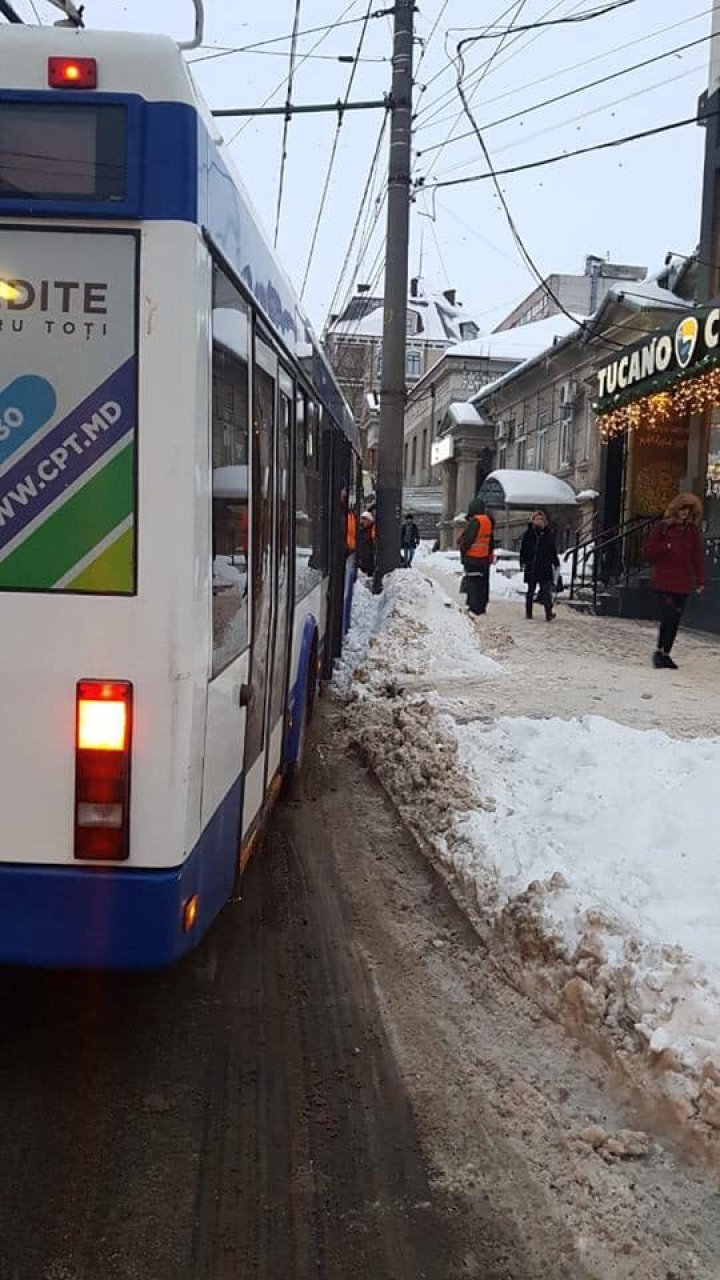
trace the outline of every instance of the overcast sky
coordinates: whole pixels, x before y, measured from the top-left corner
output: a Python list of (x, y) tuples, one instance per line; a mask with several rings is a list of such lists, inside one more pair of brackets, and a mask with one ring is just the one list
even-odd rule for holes
[[(478, 42), (466, 49), (467, 78), (473, 106), (496, 168), (506, 168), (693, 116), (707, 77), (712, 0), (634, 0), (613, 14), (582, 23)], [(588, 252), (656, 269), (668, 250), (690, 253), (698, 239), (703, 132), (691, 127), (501, 180), (520, 234), (542, 273), (580, 271)], [(483, 181), (419, 196), (413, 208), (411, 275), (418, 273), (421, 250), (427, 288), (456, 287), (466, 308), (487, 331), (533, 287), (533, 277), (522, 262), (491, 182)], [(455, 91), (455, 71), (448, 61), (460, 39), (483, 31), (476, 18), (503, 26), (517, 13), (517, 25), (575, 15), (601, 8), (604, 0), (446, 0), (420, 0), (416, 33), (426, 44), (416, 80), (428, 86), (417, 98), (415, 177), (430, 183), (488, 171), (475, 136), (439, 145), (470, 130)], [(189, 54), (201, 89), (212, 107), (283, 103), (295, 0), (206, 0), (205, 49)], [(308, 276), (305, 303), (316, 328), (322, 327), (334, 295), (378, 136), (382, 112), (348, 113), (341, 131), (329, 194)], [(334, 116), (305, 116), (291, 120), (278, 251), (298, 290), (302, 286), (336, 124)], [(300, 31), (335, 23), (344, 12), (346, 25), (300, 37), (293, 98), (298, 102), (334, 101), (345, 94), (350, 68), (336, 59), (356, 52), (369, 0), (301, 0)], [(245, 183), (268, 230), (275, 228), (283, 119), (223, 122)], [(183, 39), (193, 28), (192, 0), (86, 0), (86, 26), (165, 31)], [(390, 85), (391, 25), (387, 16), (369, 20), (352, 91), (354, 99), (380, 98)], [(531, 106), (694, 41), (705, 42), (542, 109), (528, 112)], [(360, 280), (380, 279), (384, 210), (359, 269)], [(207, 57), (218, 49), (277, 39), (263, 50)], [(53, 10), (42, 0), (34, 0), (42, 19), (52, 21)], [(18, 10), (32, 21), (31, 0), (15, 0)], [(375, 186), (379, 190), (386, 171), (387, 141)], [(521, 110), (524, 115), (500, 125), (495, 122)], [(390, 5), (373, 0), (373, 11)]]

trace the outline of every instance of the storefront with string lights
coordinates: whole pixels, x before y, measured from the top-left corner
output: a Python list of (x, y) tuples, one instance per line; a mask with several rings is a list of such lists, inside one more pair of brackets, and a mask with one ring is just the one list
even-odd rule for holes
[(720, 537), (720, 306), (691, 311), (666, 330), (662, 330), (625, 349), (616, 352), (597, 368), (594, 404), (599, 432), (613, 463), (607, 470), (608, 484), (620, 490), (608, 500), (608, 508), (617, 511), (620, 522), (660, 514), (679, 491), (689, 489), (704, 497), (707, 537)]

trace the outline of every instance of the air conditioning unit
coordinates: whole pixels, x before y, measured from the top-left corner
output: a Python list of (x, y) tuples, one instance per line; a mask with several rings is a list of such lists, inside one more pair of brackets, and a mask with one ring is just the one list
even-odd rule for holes
[(574, 404), (577, 396), (578, 387), (576, 382), (571, 379), (561, 384), (560, 389), (560, 406), (564, 408)]

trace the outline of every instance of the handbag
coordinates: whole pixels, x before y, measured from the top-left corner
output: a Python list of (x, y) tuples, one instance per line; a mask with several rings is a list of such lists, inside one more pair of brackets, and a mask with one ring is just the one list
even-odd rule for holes
[(565, 588), (562, 574), (559, 568), (555, 570), (554, 583), (554, 590), (556, 594), (564, 593)]

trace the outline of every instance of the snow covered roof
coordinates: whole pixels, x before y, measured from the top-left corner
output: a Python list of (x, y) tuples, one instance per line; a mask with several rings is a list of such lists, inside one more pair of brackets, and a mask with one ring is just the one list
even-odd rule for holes
[(445, 354), (449, 358), (481, 358), (522, 362), (541, 354), (557, 340), (565, 337), (577, 327), (581, 319), (572, 320), (566, 315), (560, 314), (542, 320), (493, 333), (473, 340), (460, 343), (449, 348)]
[(577, 506), (576, 494), (571, 486), (561, 479), (542, 471), (501, 469), (491, 473), (483, 483), (479, 495), (488, 505), (519, 510), (533, 510), (539, 508)]
[[(408, 298), (408, 318), (415, 317), (415, 332), (408, 332), (408, 341), (418, 343), (459, 343), (462, 338), (461, 325), (473, 323), (473, 317), (461, 307), (452, 303), (442, 294), (421, 295)], [(328, 326), (328, 333), (336, 337), (383, 339), (384, 301), (382, 296), (366, 294), (355, 294), (338, 318)]]

